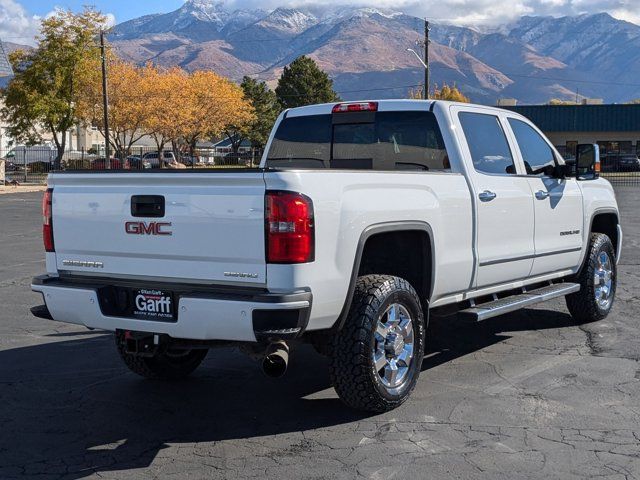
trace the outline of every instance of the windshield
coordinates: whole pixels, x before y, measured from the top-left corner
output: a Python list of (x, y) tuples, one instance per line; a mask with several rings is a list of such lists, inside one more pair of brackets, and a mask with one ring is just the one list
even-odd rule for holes
[(433, 113), (424, 111), (393, 111), (361, 114), (345, 113), (284, 118), (278, 127), (268, 153), (266, 167), (394, 170), (448, 171), (450, 166), (439, 127)]

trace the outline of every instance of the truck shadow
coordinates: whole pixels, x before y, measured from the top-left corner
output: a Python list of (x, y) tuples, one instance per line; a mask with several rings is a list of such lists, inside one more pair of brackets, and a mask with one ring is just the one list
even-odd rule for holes
[[(193, 378), (176, 384), (142, 380), (127, 371), (117, 358), (111, 335), (97, 335), (0, 351), (0, 478), (39, 475), (52, 478), (79, 479), (96, 473), (147, 467), (169, 445), (207, 442), (210, 460), (222, 467), (228, 465), (229, 452), (236, 451), (235, 458), (255, 455), (250, 440), (254, 438), (350, 424), (368, 417), (346, 409), (336, 397), (330, 385), (325, 359), (306, 346), (298, 349), (291, 363), (291, 370), (285, 378), (275, 381), (265, 377), (254, 362), (232, 349), (214, 350)], [(522, 312), (479, 324), (464, 323), (455, 317), (433, 319), (430, 326), (429, 353), (422, 369), (428, 369), (510, 338), (501, 332), (558, 328), (571, 325), (570, 316), (556, 312), (537, 310), (534, 318)], [(419, 381), (428, 388), (427, 373)], [(259, 448), (264, 449), (265, 442), (261, 441)]]
[(554, 310), (526, 309), (479, 322), (464, 320), (455, 315), (444, 317), (431, 317), (429, 325), (425, 355), (422, 367), (423, 372), (455, 359), (510, 339), (508, 332), (533, 331), (571, 327), (576, 327), (576, 323), (569, 314)]

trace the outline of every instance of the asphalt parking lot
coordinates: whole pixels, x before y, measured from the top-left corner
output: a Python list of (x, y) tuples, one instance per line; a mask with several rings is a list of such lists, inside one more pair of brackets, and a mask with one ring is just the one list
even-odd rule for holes
[(163, 478), (425, 478), (566, 479), (590, 477), (624, 479), (640, 477), (640, 302), (638, 290), (640, 275), (640, 187), (619, 188), (625, 237), (616, 304), (608, 319), (581, 327), (573, 325), (562, 300), (476, 324), (465, 323), (454, 317), (432, 320), (428, 334), (428, 351), (419, 383), (411, 399), (396, 411), (372, 417), (351, 412), (340, 403), (330, 385), (324, 358), (307, 347), (295, 352), (288, 375), (278, 381), (265, 378), (254, 361), (231, 349), (213, 350), (191, 379), (176, 384), (142, 380), (125, 369), (116, 354), (112, 336), (31, 317), (29, 307), (42, 302), (29, 288), (31, 276), (43, 272), (40, 203), (41, 193), (0, 195), (0, 479)]

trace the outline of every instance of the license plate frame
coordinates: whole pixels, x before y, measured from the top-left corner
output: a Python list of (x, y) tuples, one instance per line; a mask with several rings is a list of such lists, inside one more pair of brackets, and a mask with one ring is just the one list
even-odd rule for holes
[(155, 321), (174, 321), (176, 317), (175, 296), (173, 292), (151, 287), (144, 287), (142, 288), (134, 288), (131, 292), (131, 315), (137, 319)]

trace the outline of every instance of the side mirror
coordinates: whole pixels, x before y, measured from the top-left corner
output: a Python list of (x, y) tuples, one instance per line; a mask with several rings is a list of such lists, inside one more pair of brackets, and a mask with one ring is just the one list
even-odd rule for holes
[(578, 144), (576, 150), (575, 175), (578, 180), (592, 180), (598, 178), (600, 170), (600, 159), (599, 146), (596, 144)]

